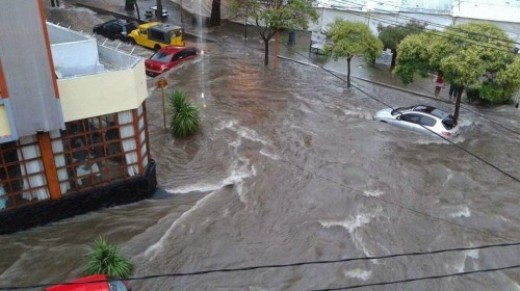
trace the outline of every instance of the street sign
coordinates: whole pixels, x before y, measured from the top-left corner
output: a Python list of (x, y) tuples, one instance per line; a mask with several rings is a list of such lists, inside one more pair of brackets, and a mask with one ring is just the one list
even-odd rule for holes
[(160, 89), (165, 88), (168, 84), (167, 80), (163, 78), (159, 79), (156, 83), (156, 88)]

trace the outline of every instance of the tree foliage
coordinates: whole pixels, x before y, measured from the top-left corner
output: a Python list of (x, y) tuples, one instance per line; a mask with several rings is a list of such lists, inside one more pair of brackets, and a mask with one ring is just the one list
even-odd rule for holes
[(132, 264), (129, 258), (125, 256), (117, 246), (110, 244), (105, 238), (98, 238), (95, 242), (88, 255), (88, 259), (86, 271), (88, 275), (101, 274), (117, 278), (127, 278), (132, 274), (133, 268)]
[(329, 24), (328, 31), (328, 36), (330, 41), (324, 48), (326, 53), (331, 56), (336, 61), (341, 58), (346, 58), (348, 65), (348, 70), (347, 77), (348, 85), (350, 88), (350, 61), (355, 56), (363, 56), (368, 63), (373, 63), (375, 60), (381, 53), (383, 46), (382, 42), (376, 37), (372, 33), (367, 25), (360, 22), (353, 22), (341, 19), (336, 19), (333, 23)]
[(170, 106), (173, 112), (171, 123), (172, 135), (178, 137), (185, 137), (189, 136), (193, 134), (198, 130), (200, 126), (199, 115), (198, 107), (186, 101), (186, 92), (179, 90), (175, 90), (172, 94), (170, 98)]
[(310, 21), (315, 22), (318, 18), (318, 14), (315, 8), (315, 0), (232, 0), (232, 9), (235, 14), (241, 14), (254, 19), (258, 31), (264, 42), (265, 52), (264, 65), (268, 66), (268, 58), (269, 42), (278, 30), (282, 29), (293, 30), (306, 30)]
[(404, 25), (396, 25), (382, 26), (380, 23), (377, 28), (378, 32), (378, 37), (382, 42), (385, 48), (390, 49), (393, 54), (391, 68), (395, 67), (395, 62), (397, 54), (397, 47), (399, 44), (406, 36), (414, 34), (418, 34), (424, 31), (426, 24), (418, 21), (413, 20)]
[(405, 84), (413, 82), (416, 73), (425, 78), (429, 72), (441, 70), (445, 79), (449, 83), (466, 87), (476, 91), (479, 98), (494, 103), (500, 103), (507, 102), (520, 87), (520, 61), (518, 56), (514, 54), (514, 43), (501, 28), (491, 23), (485, 22), (474, 22), (450, 26), (444, 31), (426, 32), (416, 35), (409, 35), (399, 44), (398, 49), (397, 64), (393, 72), (400, 76)]

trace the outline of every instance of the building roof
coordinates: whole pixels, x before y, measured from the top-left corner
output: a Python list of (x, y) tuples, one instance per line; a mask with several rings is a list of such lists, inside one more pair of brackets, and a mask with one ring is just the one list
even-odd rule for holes
[(65, 78), (99, 74), (107, 71), (122, 70), (133, 68), (142, 58), (130, 55), (125, 52), (99, 45), (96, 38), (52, 23), (47, 23), (55, 72), (58, 78)]

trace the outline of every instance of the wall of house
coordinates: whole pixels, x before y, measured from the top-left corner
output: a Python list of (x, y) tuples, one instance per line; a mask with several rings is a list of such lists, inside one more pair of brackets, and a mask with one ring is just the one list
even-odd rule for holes
[(148, 96), (145, 72), (144, 61), (141, 60), (131, 69), (119, 71), (109, 71), (100, 74), (84, 76), (79, 78), (58, 79), (58, 85), (60, 96), (60, 100), (63, 112), (65, 122), (103, 115), (111, 113), (129, 110), (138, 108)]
[(53, 44), (51, 46), (52, 56), (56, 73), (58, 78), (62, 78), (95, 74), (99, 73), (104, 71), (104, 67), (100, 64), (97, 46), (97, 42), (95, 38), (90, 38), (79, 41), (65, 43)]
[(121, 205), (134, 202), (151, 197), (156, 190), (157, 184), (155, 163), (151, 160), (143, 176), (135, 178), (116, 184), (87, 191), (72, 194), (64, 196), (59, 200), (48, 200), (29, 205), (22, 207), (4, 210), (0, 212), (0, 235), (6, 234), (49, 223), (55, 221), (96, 210), (109, 206)]

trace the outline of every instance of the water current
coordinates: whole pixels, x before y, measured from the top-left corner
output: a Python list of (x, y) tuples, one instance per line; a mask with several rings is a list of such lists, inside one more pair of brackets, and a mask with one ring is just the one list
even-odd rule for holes
[[(66, 280), (83, 275), (87, 248), (100, 234), (119, 245), (135, 264), (134, 276), (338, 259), (433, 250), (520, 241), (519, 204), (520, 183), (459, 148), (467, 150), (518, 178), (520, 121), (519, 112), (509, 105), (486, 109), (465, 105), (460, 113), (465, 131), (450, 144), (435, 136), (421, 135), (376, 122), (371, 117), (384, 106), (372, 98), (397, 106), (424, 103), (451, 110), (451, 105), (357, 79), (353, 82), (358, 88), (347, 89), (345, 82), (317, 67), (281, 58), (278, 68), (264, 67), (262, 44), (251, 32), (247, 43), (241, 37), (242, 30), (224, 25), (208, 30), (208, 37), (217, 41), (204, 43), (205, 55), (167, 74), (170, 89), (181, 87), (201, 110), (202, 131), (194, 137), (182, 140), (173, 138), (163, 125), (160, 93), (153, 89), (153, 79), (149, 79), (148, 120), (152, 154), (156, 162), (160, 190), (154, 198), (128, 205), (105, 209), (11, 235), (0, 236), (0, 286), (43, 284)], [(518, 246), (398, 258), (209, 274), (199, 276), (160, 278), (131, 282), (136, 290), (316, 290), (517, 265), (520, 258)], [(359, 289), (366, 290), (518, 290), (520, 279), (517, 269)], [(82, 9), (66, 6), (49, 12), (48, 17), (86, 31), (107, 18)], [(134, 53), (147, 57), (153, 52), (138, 48)]]

